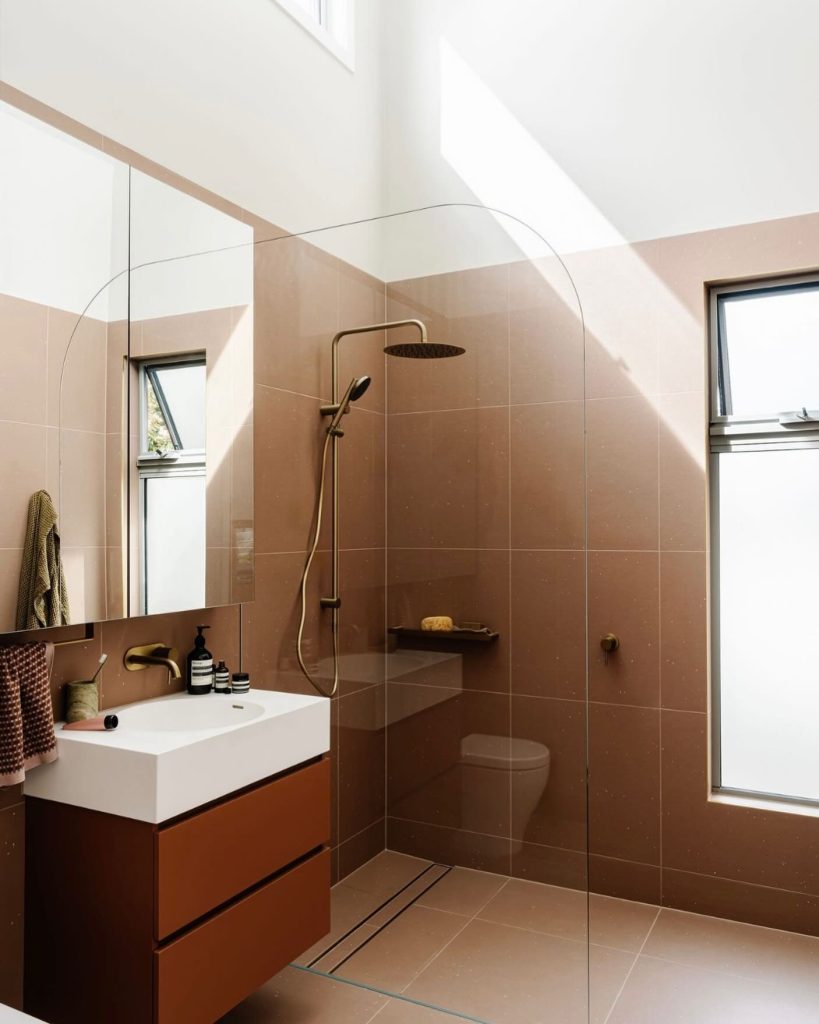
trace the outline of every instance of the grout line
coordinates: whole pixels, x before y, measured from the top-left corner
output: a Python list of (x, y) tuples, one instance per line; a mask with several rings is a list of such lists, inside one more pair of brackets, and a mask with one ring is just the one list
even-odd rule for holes
[(440, 956), (464, 931), (477, 917), (477, 916), (507, 885), (511, 880), (508, 876), (505, 881), (500, 887), (475, 913), (470, 916), (464, 915), (459, 915), (467, 918), (463, 926), (430, 958), (418, 969), (410, 980), (401, 990), (403, 994)]
[(641, 955), (655, 927), (660, 915), (662, 908), (658, 907), (657, 912), (651, 925), (647, 932), (642, 944), (635, 955), (630, 968), (619, 989), (602, 1024), (608, 1024)]

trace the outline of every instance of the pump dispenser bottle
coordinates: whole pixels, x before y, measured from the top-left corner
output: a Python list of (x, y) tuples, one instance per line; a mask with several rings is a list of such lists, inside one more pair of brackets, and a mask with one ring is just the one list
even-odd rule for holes
[(214, 678), (214, 667), (212, 654), (205, 646), (204, 630), (211, 627), (204, 625), (199, 625), (194, 649), (189, 654), (187, 660), (187, 690), (189, 694), (197, 695), (206, 694), (212, 690)]

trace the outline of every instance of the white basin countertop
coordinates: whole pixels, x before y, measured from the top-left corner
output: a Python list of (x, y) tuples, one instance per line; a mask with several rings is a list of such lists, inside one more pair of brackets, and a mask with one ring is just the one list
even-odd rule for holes
[(30, 771), (24, 785), (24, 794), (154, 823), (162, 822), (325, 753), (330, 747), (330, 701), (325, 698), (254, 689), (245, 694), (210, 694), (194, 696), (182, 693), (104, 711), (119, 716), (118, 728), (102, 732), (62, 731), (62, 722), (56, 725), (58, 760)]

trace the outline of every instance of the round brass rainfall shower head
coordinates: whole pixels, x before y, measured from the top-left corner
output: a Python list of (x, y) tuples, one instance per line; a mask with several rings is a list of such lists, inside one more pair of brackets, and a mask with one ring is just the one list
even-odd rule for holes
[(465, 353), (465, 349), (459, 346), (443, 343), (422, 341), (411, 343), (397, 343), (385, 346), (384, 351), (388, 356), (416, 359), (434, 359), (454, 357)]

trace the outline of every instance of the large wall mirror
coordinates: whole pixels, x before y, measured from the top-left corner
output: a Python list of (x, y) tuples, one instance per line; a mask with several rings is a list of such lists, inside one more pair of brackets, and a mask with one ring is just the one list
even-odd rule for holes
[(0, 320), (2, 403), (0, 410), (0, 454), (4, 483), (0, 517), (0, 632), (229, 604), (253, 598), (252, 402), (253, 390), (253, 229), (207, 204), (5, 104), (0, 104), (0, 226)]

